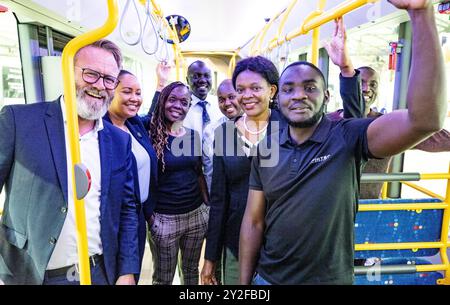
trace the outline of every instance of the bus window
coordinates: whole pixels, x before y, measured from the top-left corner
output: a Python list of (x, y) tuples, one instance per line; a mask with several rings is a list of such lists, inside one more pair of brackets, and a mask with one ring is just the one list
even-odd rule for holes
[[(0, 110), (4, 105), (15, 104), (21, 104), (25, 103), (21, 64), (16, 20), (12, 12), (0, 13), (0, 27), (3, 31), (0, 31), (0, 71), (1, 75), (0, 88)], [(0, 202), (4, 202), (3, 201), (0, 197)]]
[[(17, 28), (17, 22), (12, 12), (0, 13), (0, 28), (2, 29), (0, 32), (0, 71), (1, 75), (0, 88), (0, 110), (4, 105), (17, 104), (23, 104), (25, 103), (21, 61), (20, 56)], [(0, 212), (3, 208), (4, 200), (4, 191), (0, 190)]]

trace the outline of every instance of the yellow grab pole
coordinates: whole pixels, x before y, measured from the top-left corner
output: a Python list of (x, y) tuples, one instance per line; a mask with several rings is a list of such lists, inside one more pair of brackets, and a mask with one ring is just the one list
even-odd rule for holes
[(388, 183), (386, 182), (384, 182), (382, 188), (381, 195), (382, 199), (387, 199), (387, 191)]
[(431, 209), (433, 210), (440, 209), (444, 209), (448, 206), (443, 203), (403, 203), (399, 204), (360, 204), (358, 209), (360, 212), (367, 211), (390, 211), (413, 210), (418, 211), (423, 210), (427, 210)]
[[(311, 62), (318, 67), (319, 53), (320, 31), (320, 27), (317, 27), (313, 29), (312, 42), (312, 58)], [(319, 16), (323, 13), (324, 7), (325, 9), (326, 0), (319, 0), (318, 8), (315, 15)]]
[(436, 198), (442, 201), (445, 201), (445, 198), (437, 194), (422, 187), (413, 183), (405, 181), (401, 181), (401, 183), (408, 186), (425, 194), (431, 197)]
[(232, 56), (229, 63), (228, 72), (228, 78), (230, 78), (231, 80), (232, 76), (236, 63), (236, 57), (238, 53), (238, 51), (236, 51)]
[(278, 46), (279, 44), (280, 46), (283, 42), (283, 40), (280, 40), (281, 35), (285, 25), (292, 10), (295, 6), (297, 4), (297, 0), (293, 0), (289, 5), (286, 11), (284, 12), (283, 17), (279, 25), (276, 38)]
[(450, 179), (450, 173), (432, 173), (428, 174), (421, 174), (420, 177), (421, 180), (426, 180), (443, 179)]
[[(447, 181), (446, 195), (445, 200), (447, 207), (445, 208), (442, 222), (441, 241), (447, 246), (441, 247), (440, 252), (442, 263), (446, 265), (445, 277), (442, 281), (443, 285), (444, 284), (450, 285), (450, 266), (449, 259), (447, 254), (448, 244), (448, 237), (450, 221), (450, 176)], [(450, 162), (449, 164), (449, 176), (450, 174)]]
[(77, 245), (79, 260), (80, 284), (87, 285), (91, 284), (88, 250), (84, 201), (85, 200), (76, 198), (76, 186), (74, 170), (75, 165), (81, 163), (79, 141), (79, 137), (78, 118), (76, 106), (76, 93), (74, 71), (74, 56), (79, 49), (100, 39), (112, 33), (118, 22), (118, 8), (116, 0), (107, 0), (109, 13), (108, 18), (103, 26), (99, 28), (76, 37), (69, 42), (64, 49), (62, 55), (62, 67), (64, 87), (64, 98), (66, 106), (67, 116), (67, 128), (71, 158), (71, 172), (67, 174), (72, 175), (72, 186), (75, 205), (75, 215), (77, 230)]
[(281, 12), (279, 12), (272, 18), (266, 24), (263, 29), (259, 38), (259, 42), (258, 47), (255, 51), (256, 54), (253, 55), (262, 54), (262, 52), (260, 51), (266, 35), (273, 22), (283, 13)]

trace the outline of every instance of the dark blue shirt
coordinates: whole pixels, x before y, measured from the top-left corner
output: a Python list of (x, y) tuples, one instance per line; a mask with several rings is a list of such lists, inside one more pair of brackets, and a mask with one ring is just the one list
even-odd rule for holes
[[(337, 121), (331, 121), (324, 116), (313, 134), (305, 143), (297, 145), (290, 139), (288, 128), (284, 128), (279, 134), (271, 134), (265, 146), (260, 145), (258, 156), (253, 158), (251, 175), (249, 184), (251, 190), (263, 190), (266, 201), (265, 230), (257, 270), (261, 276), (273, 284), (349, 284), (353, 283), (354, 221), (357, 210), (357, 204), (361, 165), (370, 157), (368, 149), (366, 131), (372, 119), (353, 119)], [(263, 147), (271, 147), (271, 152), (263, 151)], [(271, 143), (280, 143), (278, 150), (277, 145), (271, 146)]]
[(158, 177), (158, 194), (155, 212), (165, 214), (180, 214), (189, 212), (199, 207), (203, 201), (198, 178), (201, 173), (201, 143), (198, 134), (193, 130), (186, 128), (186, 134), (180, 137), (174, 137), (169, 135), (168, 143), (164, 151), (165, 169), (163, 173), (161, 164), (159, 164)]

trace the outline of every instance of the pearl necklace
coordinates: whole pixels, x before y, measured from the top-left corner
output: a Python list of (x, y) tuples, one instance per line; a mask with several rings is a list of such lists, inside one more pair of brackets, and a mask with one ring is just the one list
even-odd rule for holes
[[(251, 130), (248, 128), (246, 120), (247, 120), (247, 116), (244, 112), (243, 118), (244, 116), (243, 124), (244, 122), (244, 127), (247, 132), (253, 135), (257, 135), (265, 131), (267, 128), (269, 124), (269, 122), (266, 123), (266, 126), (261, 129), (257, 131), (256, 132)], [(269, 119), (271, 114), (271, 113), (269, 109)]]

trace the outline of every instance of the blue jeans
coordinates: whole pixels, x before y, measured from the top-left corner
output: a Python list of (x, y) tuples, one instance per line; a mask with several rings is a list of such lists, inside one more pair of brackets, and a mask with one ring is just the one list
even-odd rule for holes
[[(44, 275), (44, 280), (43, 285), (80, 285), (79, 275), (75, 268), (72, 268), (64, 275), (49, 277), (47, 271)], [(91, 265), (90, 269), (91, 275), (91, 285), (109, 285), (106, 274), (103, 261), (93, 266)]]
[(262, 277), (261, 276), (259, 273), (256, 273), (253, 279), (252, 284), (253, 285), (273, 285), (267, 281)]

